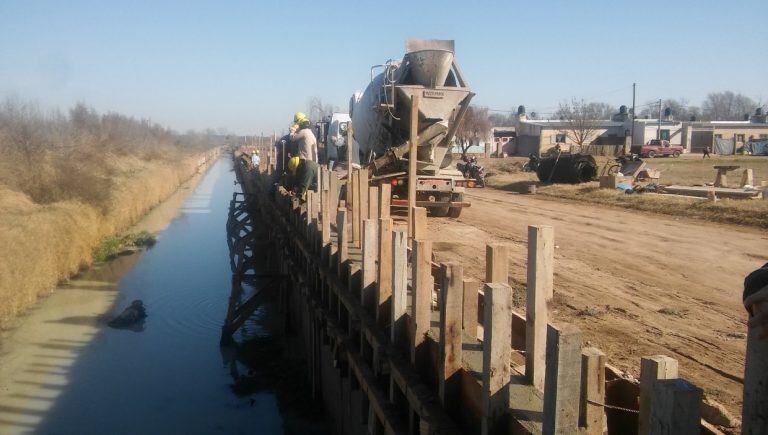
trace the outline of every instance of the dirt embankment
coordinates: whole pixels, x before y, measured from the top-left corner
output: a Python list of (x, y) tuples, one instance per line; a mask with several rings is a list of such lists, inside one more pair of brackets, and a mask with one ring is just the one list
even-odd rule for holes
[(159, 160), (150, 162), (125, 156), (112, 161), (116, 175), (110, 194), (109, 205), (105, 213), (94, 206), (78, 201), (61, 201), (43, 205), (34, 203), (28, 196), (0, 184), (0, 329), (7, 327), (15, 316), (53, 290), (56, 284), (91, 263), (92, 250), (104, 236), (125, 230), (149, 210), (173, 193), (179, 185), (212, 162), (215, 156), (209, 151), (172, 162)]

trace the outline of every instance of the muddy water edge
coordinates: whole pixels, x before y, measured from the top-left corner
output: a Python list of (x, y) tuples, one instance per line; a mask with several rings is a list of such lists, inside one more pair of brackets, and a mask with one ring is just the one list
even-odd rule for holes
[[(230, 159), (222, 157), (205, 173), (187, 182), (170, 198), (147, 215), (132, 231), (146, 230), (158, 233), (157, 244), (147, 251), (131, 253), (90, 268), (61, 287), (16, 322), (14, 327), (0, 335), (0, 433), (329, 433), (320, 405), (311, 400), (304, 379), (303, 362), (291, 356), (290, 341), (272, 336), (268, 323), (271, 305), (266, 303), (236, 336), (241, 346), (220, 348), (219, 340), (230, 288), (231, 275), (225, 229), (229, 202), (236, 187)], [(137, 298), (144, 301), (148, 317), (131, 329), (111, 329), (105, 324)]]

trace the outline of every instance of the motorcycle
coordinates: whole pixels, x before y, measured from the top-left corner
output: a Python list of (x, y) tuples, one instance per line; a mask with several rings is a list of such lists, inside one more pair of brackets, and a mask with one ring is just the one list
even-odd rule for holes
[(462, 174), (465, 178), (470, 179), (474, 179), (479, 187), (485, 187), (485, 171), (484, 167), (479, 165), (477, 161), (476, 157), (469, 158), (463, 157), (461, 161), (457, 164), (457, 168)]

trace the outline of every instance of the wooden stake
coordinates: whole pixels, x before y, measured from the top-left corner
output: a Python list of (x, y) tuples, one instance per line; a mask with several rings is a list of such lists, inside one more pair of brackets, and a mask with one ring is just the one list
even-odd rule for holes
[(412, 278), (411, 329), (411, 363), (422, 373), (426, 370), (429, 359), (426, 338), (431, 326), (431, 312), (433, 281), (431, 274), (431, 264), (432, 242), (428, 240), (413, 240)]
[(362, 242), (362, 274), (360, 298), (361, 304), (368, 312), (375, 315), (376, 307), (376, 280), (378, 273), (377, 266), (378, 252), (378, 222), (373, 219), (366, 219), (364, 222)]
[[(408, 266), (407, 261), (407, 232), (403, 229), (398, 229), (391, 232), (392, 256), (391, 254), (392, 267), (391, 284), (392, 282), (391, 321), (390, 340), (396, 347), (403, 342), (406, 334), (405, 325), (405, 317), (407, 306), (407, 270)], [(386, 220), (381, 218), (380, 223)], [(391, 223), (391, 219), (385, 219)]]
[(360, 170), (355, 170), (352, 174), (352, 178), (350, 186), (352, 187), (351, 192), (351, 203), (347, 203), (351, 205), (352, 219), (352, 226), (351, 239), (355, 247), (360, 247), (361, 215), (361, 206), (359, 193), (360, 189)]
[(655, 355), (657, 356), (643, 357), (641, 361), (640, 390), (638, 430), (639, 435), (646, 435), (651, 433), (650, 417), (652, 406), (654, 385), (657, 380), (672, 379), (678, 378), (678, 361), (672, 358), (662, 355)]
[(584, 433), (588, 435), (602, 435), (605, 415), (603, 406), (598, 404), (605, 404), (605, 369), (606, 357), (604, 353), (598, 349), (593, 347), (582, 349), (581, 395), (580, 416), (580, 426), (585, 428)]
[(450, 263), (441, 265), (441, 273), (443, 280), (441, 285), (440, 322), (440, 337), (439, 396), (442, 406), (450, 413), (458, 411), (461, 400), (462, 341), (462, 311), (463, 289), (463, 269), (461, 265)]
[[(409, 146), (408, 169), (408, 217), (409, 225), (411, 225), (413, 210), (416, 206), (417, 168), (418, 149), (418, 135), (419, 113), (419, 106), (420, 98), (418, 94), (414, 94), (411, 98), (410, 131)], [(413, 236), (412, 229), (409, 233), (412, 238)]]
[(338, 266), (337, 273), (339, 277), (343, 277), (344, 267), (348, 259), (348, 239), (347, 210), (344, 208), (339, 208), (337, 214), (337, 228), (338, 250)]
[(649, 433), (656, 435), (698, 434), (702, 432), (701, 425), (701, 406), (702, 390), (682, 379), (669, 379), (667, 380), (659, 380), (654, 384), (652, 406), (650, 416)]
[(379, 197), (378, 208), (380, 217), (385, 218), (390, 217), (391, 186), (390, 184), (386, 183), (379, 186)]
[(509, 385), (511, 373), (510, 363), (511, 355), (512, 291), (506, 283), (486, 283), (484, 289), (485, 300), (484, 309), (483, 364), (482, 377), (481, 404), (482, 409), (481, 422), (481, 434), (506, 433), (504, 421), (509, 405)]
[(368, 218), (376, 220), (379, 218), (378, 204), (379, 200), (379, 188), (376, 186), (370, 186), (368, 190)]
[(392, 292), (393, 266), (392, 241), (393, 239), (392, 230), (393, 222), (391, 218), (380, 218), (378, 221), (379, 230), (378, 239), (378, 259), (379, 263), (378, 267), (377, 290), (377, 304), (376, 319), (379, 326), (384, 327), (392, 320), (389, 312), (391, 303)]
[(499, 283), (508, 284), (508, 263), (507, 259), (508, 255), (508, 250), (507, 246), (498, 244), (489, 244), (486, 248), (486, 283)]
[(553, 228), (548, 226), (528, 226), (528, 257), (527, 280), (526, 315), (526, 357), (525, 374), (529, 382), (540, 391), (544, 390), (548, 312), (547, 301), (551, 298), (553, 277), (552, 266), (554, 246)]
[(548, 329), (547, 344), (546, 378), (545, 382), (543, 412), (543, 434), (569, 434), (578, 433), (581, 371), (581, 332), (573, 325), (563, 324), (565, 325), (550, 325)]
[(478, 314), (479, 284), (476, 280), (470, 279), (463, 279), (463, 304), (462, 327), (465, 332), (473, 338), (477, 338)]
[(427, 212), (426, 208), (420, 207), (415, 207), (409, 214), (411, 220), (409, 224), (410, 236), (412, 240), (422, 240), (427, 238)]

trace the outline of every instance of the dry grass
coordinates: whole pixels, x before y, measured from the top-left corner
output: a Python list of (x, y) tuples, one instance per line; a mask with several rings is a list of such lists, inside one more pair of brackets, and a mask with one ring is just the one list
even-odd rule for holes
[(205, 145), (212, 146), (199, 135), (179, 135), (162, 127), (116, 114), (98, 115), (83, 105), (78, 105), (66, 116), (56, 112), (44, 114), (34, 106), (16, 101), (0, 103), (0, 245), (0, 328), (8, 325), (10, 319), (52, 290), (57, 283), (67, 278), (92, 261), (93, 250), (103, 238), (126, 229), (150, 209), (167, 197), (184, 181), (197, 171)]
[[(567, 185), (561, 184), (545, 185), (539, 182), (535, 174), (511, 170), (519, 162), (528, 160), (524, 158), (508, 158), (506, 159), (491, 159), (481, 162), (488, 168), (489, 176), (486, 183), (489, 187), (525, 193), (530, 185), (537, 185), (537, 192), (544, 196), (632, 209), (673, 216), (682, 216), (717, 222), (768, 228), (768, 201), (758, 200), (730, 200), (726, 199), (714, 202), (704, 200), (649, 194), (638, 194), (628, 195), (621, 192), (607, 189), (599, 189), (597, 181), (578, 185)], [(701, 184), (705, 181), (714, 181), (714, 164), (737, 165), (754, 170), (755, 184), (768, 179), (768, 157), (718, 157), (702, 162), (699, 155), (676, 159), (667, 158), (647, 160), (650, 167), (662, 170), (661, 183), (690, 185)], [(604, 163), (606, 158), (599, 158), (598, 163)], [(737, 181), (740, 177), (730, 176)]]

